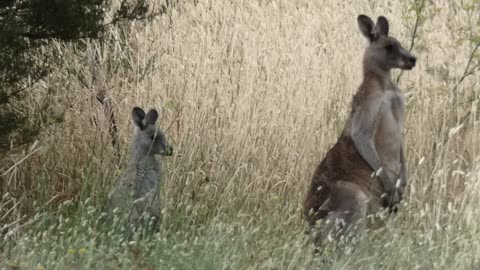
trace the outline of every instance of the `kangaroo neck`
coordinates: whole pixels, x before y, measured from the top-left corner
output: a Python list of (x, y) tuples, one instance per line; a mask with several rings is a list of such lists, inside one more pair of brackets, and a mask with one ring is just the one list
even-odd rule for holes
[(363, 69), (363, 82), (367, 81), (372, 80), (379, 82), (383, 90), (384, 89), (394, 89), (396, 88), (392, 80), (391, 75), (390, 69), (383, 69), (379, 67), (374, 66), (369, 63), (364, 62)]

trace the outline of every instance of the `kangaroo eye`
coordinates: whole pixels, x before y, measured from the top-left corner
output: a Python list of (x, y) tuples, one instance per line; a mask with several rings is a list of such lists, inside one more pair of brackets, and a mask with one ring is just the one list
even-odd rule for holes
[(385, 46), (385, 50), (390, 53), (391, 52), (394, 50), (394, 46), (390, 44)]

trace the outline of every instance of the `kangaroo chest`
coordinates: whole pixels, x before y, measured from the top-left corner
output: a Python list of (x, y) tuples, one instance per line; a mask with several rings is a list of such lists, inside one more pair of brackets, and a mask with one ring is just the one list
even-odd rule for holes
[(391, 170), (398, 172), (400, 167), (400, 152), (402, 145), (402, 135), (404, 116), (404, 95), (400, 91), (388, 90), (385, 93), (382, 106), (378, 116), (377, 125), (375, 136), (375, 146), (380, 157)]

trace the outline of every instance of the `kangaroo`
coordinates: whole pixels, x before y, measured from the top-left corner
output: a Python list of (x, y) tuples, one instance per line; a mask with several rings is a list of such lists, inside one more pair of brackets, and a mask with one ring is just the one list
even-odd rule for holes
[(130, 159), (125, 172), (119, 179), (114, 187), (108, 196), (108, 208), (111, 210), (118, 208), (129, 213), (129, 223), (136, 224), (143, 213), (147, 212), (158, 220), (160, 217), (161, 208), (159, 194), (158, 195), (161, 176), (161, 167), (159, 162), (155, 157), (156, 154), (167, 156), (173, 155), (173, 148), (167, 142), (164, 132), (155, 125), (159, 115), (157, 111), (153, 109), (146, 114), (140, 107), (134, 107), (132, 111), (132, 118), (134, 123), (138, 129), (133, 142)]
[[(390, 70), (395, 68), (410, 70), (416, 65), (416, 58), (401, 46), (395, 38), (388, 36), (389, 26), (387, 19), (382, 16), (378, 17), (376, 24), (366, 15), (359, 15), (357, 21), (360, 31), (370, 42), (363, 56), (363, 81), (353, 98), (351, 113), (337, 142), (328, 152), (315, 171), (304, 202), (304, 215), (310, 230), (316, 233), (315, 240), (316, 244), (335, 231), (337, 236), (344, 235), (347, 230), (354, 227), (363, 218), (384, 208), (396, 212), (396, 206), (402, 198), (407, 184), (406, 165), (402, 135), (404, 116), (404, 94), (392, 81)], [(316, 223), (320, 220), (325, 221), (319, 230)]]

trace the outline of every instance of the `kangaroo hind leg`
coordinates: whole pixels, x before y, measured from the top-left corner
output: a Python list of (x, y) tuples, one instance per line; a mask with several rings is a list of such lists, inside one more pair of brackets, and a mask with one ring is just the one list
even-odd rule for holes
[(339, 181), (335, 183), (335, 187), (331, 196), (330, 210), (321, 229), (321, 238), (323, 239), (327, 238), (331, 239), (338, 240), (343, 236), (345, 237), (350, 233), (354, 233), (355, 229), (362, 226), (362, 224), (366, 216), (368, 203), (368, 198), (364, 191), (357, 185), (351, 182)]

